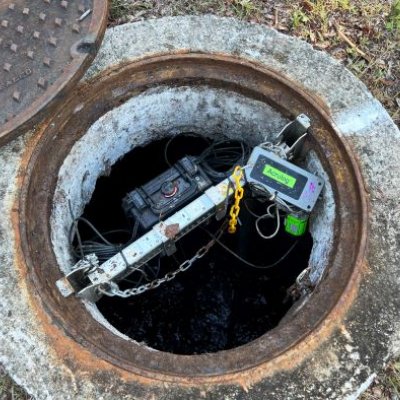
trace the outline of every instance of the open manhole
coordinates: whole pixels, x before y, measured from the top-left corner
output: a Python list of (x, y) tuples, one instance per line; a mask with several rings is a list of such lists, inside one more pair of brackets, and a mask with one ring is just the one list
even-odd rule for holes
[[(280, 229), (279, 234), (268, 242), (260, 237), (255, 228), (255, 212), (261, 213), (265, 206), (246, 194), (240, 215), (241, 226), (236, 235), (229, 235), (226, 228), (219, 245), (213, 246), (205, 257), (196, 261), (192, 268), (185, 273), (177, 275), (175, 279), (141, 295), (126, 299), (104, 296), (97, 304), (99, 310), (108, 322), (124, 334), (155, 349), (180, 354), (194, 354), (207, 353), (234, 348), (252, 341), (277, 325), (298, 297), (289, 291), (295, 290), (296, 278), (307, 268), (313, 241), (309, 233), (299, 238), (291, 236)], [(143, 147), (137, 147), (112, 166), (109, 175), (98, 179), (93, 195), (82, 216), (102, 232), (108, 233), (107, 240), (117, 243), (126, 242), (131, 235), (133, 229), (121, 207), (122, 200), (127, 193), (144, 184), (186, 155), (199, 156), (213, 145), (213, 141), (191, 133), (182, 133), (173, 142), (167, 139), (157, 140)], [(151, 282), (178, 268), (180, 264), (210, 240), (210, 233), (218, 231), (223, 222), (211, 220), (208, 224), (194, 230), (176, 243), (177, 249), (173, 256), (155, 257), (139, 272), (132, 274), (120, 283), (124, 287), (138, 286), (142, 283)], [(118, 250), (107, 254), (108, 246), (103, 243), (89, 227), (84, 225), (79, 231), (82, 242), (89, 241), (89, 252), (97, 250), (106, 259)], [(276, 219), (267, 219), (263, 227), (267, 232), (275, 230)], [(235, 148), (235, 142), (227, 141), (228, 147)], [(217, 134), (211, 138), (225, 139), (223, 135)], [(168, 143), (168, 157), (166, 161), (165, 153)]]
[[(188, 54), (148, 58), (116, 69), (82, 86), (57, 115), (56, 122), (45, 129), (30, 160), (21, 199), (22, 243), (34, 289), (57, 325), (93, 353), (127, 370), (151, 377), (163, 376), (163, 380), (194, 378), (201, 379), (232, 374), (266, 363), (311, 335), (345, 293), (358, 262), (363, 245), (365, 209), (357, 169), (344, 143), (340, 140), (323, 109), (296, 85), (269, 71), (230, 57)], [(127, 192), (153, 178), (167, 167), (163, 155), (171, 137), (177, 137), (170, 154), (174, 161), (187, 154), (197, 155), (207, 145), (223, 138), (233, 141), (244, 140), (250, 147), (276, 135), (286, 123), (301, 113), (309, 115), (312, 122), (311, 133), (303, 146), (301, 164), (326, 180), (323, 195), (312, 215), (307, 234), (297, 240), (282, 232), (269, 242), (256, 238), (253, 225), (246, 222), (251, 217), (244, 212), (242, 224), (236, 235), (220, 240), (230, 249), (252, 263), (264, 265), (282, 259), (278, 266), (269, 270), (258, 270), (247, 266), (218, 244), (190, 270), (163, 286), (131, 299), (118, 299), (104, 296), (96, 303), (74, 297), (63, 298), (54, 283), (77, 261), (71, 250), (70, 229), (75, 216), (84, 216), (102, 231), (131, 229), (122, 211), (121, 200)], [(207, 238), (205, 230), (197, 229), (181, 240), (174, 259), (161, 260), (161, 265), (152, 264), (148, 274), (158, 275), (158, 268), (165, 270), (190, 257)], [(305, 268), (309, 268), (309, 282), (312, 289), (302, 296), (292, 296), (290, 289)], [(206, 229), (212, 232), (218, 224), (212, 221)], [(82, 230), (84, 239), (89, 239), (93, 232)]]

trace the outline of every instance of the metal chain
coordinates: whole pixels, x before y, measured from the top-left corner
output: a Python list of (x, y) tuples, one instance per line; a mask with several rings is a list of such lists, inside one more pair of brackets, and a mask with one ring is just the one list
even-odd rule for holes
[(119, 289), (118, 284), (114, 282), (110, 282), (107, 289), (101, 287), (99, 288), (100, 292), (108, 296), (112, 297), (117, 296), (117, 297), (126, 298), (139, 295), (149, 290), (157, 288), (162, 284), (170, 281), (174, 279), (178, 274), (187, 270), (194, 264), (194, 262), (204, 257), (215, 244), (218, 239), (222, 234), (223, 230), (221, 229), (218, 236), (209, 241), (206, 245), (200, 248), (192, 258), (185, 261), (175, 270), (167, 273), (161, 278), (156, 279), (146, 284), (137, 287), (124, 290)]
[(228, 232), (232, 234), (236, 232), (236, 228), (238, 217), (240, 210), (240, 202), (244, 194), (244, 190), (241, 185), (241, 180), (243, 176), (242, 166), (237, 166), (234, 170), (232, 177), (235, 181), (236, 187), (234, 194), (235, 201), (231, 208), (229, 215), (230, 215), (229, 225)]

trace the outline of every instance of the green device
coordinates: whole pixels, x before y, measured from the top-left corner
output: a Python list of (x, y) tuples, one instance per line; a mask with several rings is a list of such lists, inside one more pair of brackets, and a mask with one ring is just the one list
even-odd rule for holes
[(308, 219), (309, 218), (308, 214), (304, 213), (294, 214), (293, 212), (292, 214), (288, 214), (285, 219), (284, 226), (285, 224), (285, 231), (289, 234), (297, 237), (302, 236), (306, 232)]

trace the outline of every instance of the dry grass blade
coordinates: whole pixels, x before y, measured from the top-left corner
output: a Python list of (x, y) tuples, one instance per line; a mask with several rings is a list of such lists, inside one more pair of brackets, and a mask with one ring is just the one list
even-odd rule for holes
[(369, 62), (371, 62), (371, 60), (369, 56), (364, 52), (358, 48), (356, 44), (345, 34), (340, 25), (336, 22), (334, 22), (334, 26), (336, 30), (339, 37), (344, 41), (352, 48), (362, 57)]

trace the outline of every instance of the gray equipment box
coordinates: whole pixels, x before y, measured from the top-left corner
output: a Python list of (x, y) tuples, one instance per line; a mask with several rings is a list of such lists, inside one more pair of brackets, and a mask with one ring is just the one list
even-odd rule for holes
[(311, 212), (320, 194), (324, 184), (322, 179), (295, 165), (279, 157), (272, 152), (259, 147), (255, 147), (249, 159), (247, 168), (245, 169), (247, 182), (253, 184), (260, 185), (273, 195), (277, 196), (291, 205), (307, 212)]

